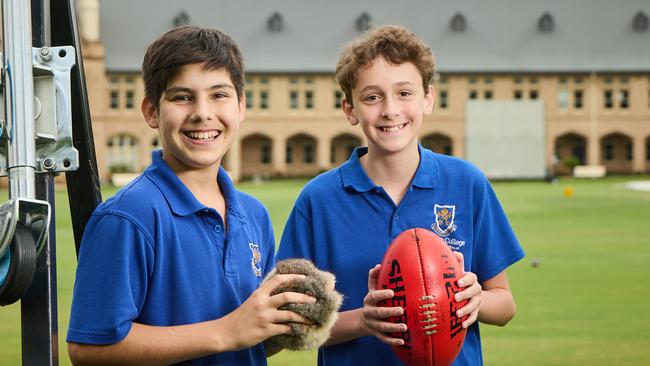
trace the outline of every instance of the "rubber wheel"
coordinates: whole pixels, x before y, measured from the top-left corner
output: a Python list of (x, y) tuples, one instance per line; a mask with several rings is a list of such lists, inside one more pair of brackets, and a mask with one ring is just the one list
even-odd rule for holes
[(5, 255), (10, 255), (10, 262), (8, 271), (4, 282), (0, 287), (0, 305), (4, 306), (14, 303), (22, 297), (31, 285), (35, 271), (37, 257), (34, 239), (29, 229), (18, 221), (9, 251)]

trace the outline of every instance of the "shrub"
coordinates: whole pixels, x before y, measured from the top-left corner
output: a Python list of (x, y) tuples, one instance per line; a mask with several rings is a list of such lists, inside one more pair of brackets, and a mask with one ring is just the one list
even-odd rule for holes
[(581, 165), (582, 162), (581, 161), (578, 157), (572, 155), (567, 157), (563, 160), (562, 164), (566, 167), (571, 171), (572, 171), (575, 166), (580, 165)]
[(133, 167), (129, 164), (123, 163), (118, 163), (110, 165), (109, 170), (111, 174), (120, 173), (133, 173), (134, 171)]

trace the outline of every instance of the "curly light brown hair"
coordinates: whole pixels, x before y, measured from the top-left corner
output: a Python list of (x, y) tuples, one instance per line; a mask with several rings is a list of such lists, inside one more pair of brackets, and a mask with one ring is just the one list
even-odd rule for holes
[(434, 74), (435, 63), (432, 51), (423, 40), (404, 27), (393, 25), (386, 25), (369, 30), (360, 37), (347, 45), (340, 56), (336, 69), (335, 78), (344, 93), (347, 103), (352, 106), (352, 90), (355, 86), (357, 81), (357, 73), (359, 68), (369, 66), (377, 57), (382, 56), (391, 64), (398, 65), (410, 61), (418, 70), (421, 76), (424, 90), (426, 94)]

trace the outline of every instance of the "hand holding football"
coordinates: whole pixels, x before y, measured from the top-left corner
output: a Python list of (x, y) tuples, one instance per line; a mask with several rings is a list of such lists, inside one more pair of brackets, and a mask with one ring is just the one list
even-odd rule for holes
[(385, 253), (377, 283), (377, 289), (390, 289), (394, 291), (393, 298), (383, 301), (378, 305), (390, 307), (401, 307), (405, 310), (402, 316), (387, 318), (392, 323), (405, 323), (408, 329), (404, 332), (390, 335), (404, 340), (404, 345), (391, 347), (404, 364), (410, 366), (434, 365), (439, 366), (450, 365), (459, 353), (465, 338), (466, 330), (462, 326), (463, 318), (457, 317), (456, 312), (467, 304), (467, 300), (459, 302), (454, 301), (454, 294), (463, 290), (455, 282), (463, 276), (463, 271), (454, 255), (441, 238), (426, 229), (415, 228), (407, 230), (396, 237)]

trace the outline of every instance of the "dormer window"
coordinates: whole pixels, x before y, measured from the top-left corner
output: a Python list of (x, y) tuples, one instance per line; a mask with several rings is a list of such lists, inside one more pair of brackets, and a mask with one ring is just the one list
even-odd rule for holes
[(356, 20), (356, 29), (360, 32), (364, 32), (370, 29), (371, 24), (371, 20), (372, 21), (370, 16), (367, 12), (363, 12)]
[(284, 21), (282, 16), (279, 12), (275, 11), (269, 18), (267, 22), (267, 28), (272, 32), (279, 32), (283, 30), (284, 26)]
[(554, 27), (554, 19), (550, 13), (546, 12), (539, 18), (538, 23), (538, 30), (543, 33), (549, 33), (553, 31)]
[(452, 18), (450, 22), (450, 27), (452, 31), (457, 32), (463, 32), (466, 28), (466, 21), (465, 16), (461, 13), (456, 13)]
[(189, 15), (184, 11), (182, 11), (176, 15), (173, 19), (173, 23), (175, 27), (183, 26), (188, 25), (190, 24), (190, 20)]
[(638, 11), (640, 12), (637, 12), (633, 19), (633, 23), (632, 26), (634, 31), (637, 32), (644, 32), (648, 30), (649, 26), (649, 21), (648, 16), (642, 11)]

